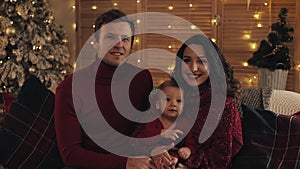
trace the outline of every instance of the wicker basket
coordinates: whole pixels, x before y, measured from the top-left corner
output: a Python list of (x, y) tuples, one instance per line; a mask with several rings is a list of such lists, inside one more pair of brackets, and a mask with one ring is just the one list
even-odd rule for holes
[(264, 88), (269, 88), (281, 90), (285, 90), (286, 89), (286, 85), (288, 74), (288, 70), (276, 69), (273, 71), (270, 70), (265, 68), (259, 68), (258, 71), (258, 83), (259, 87)]

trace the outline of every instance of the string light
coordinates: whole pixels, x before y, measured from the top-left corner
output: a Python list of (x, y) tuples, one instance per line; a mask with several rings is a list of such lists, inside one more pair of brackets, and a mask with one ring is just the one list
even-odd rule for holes
[(244, 62), (241, 64), (245, 67), (247, 67), (249, 65), (248, 62)]
[(246, 33), (243, 35), (243, 39), (247, 40), (251, 38), (251, 37), (250, 33)]
[(93, 9), (91, 10), (96, 10), (97, 8), (96, 4), (95, 6), (94, 4), (91, 8)]
[(190, 26), (192, 30), (198, 29), (197, 28), (197, 26), (196, 25), (192, 25)]
[(137, 3), (140, 3), (140, 0), (137, 0)]
[(142, 21), (138, 19), (136, 20), (137, 24), (138, 24)]
[(255, 43), (250, 43), (250, 45), (251, 49), (255, 50), (257, 48), (257, 44)]
[(211, 40), (215, 43), (216, 43), (216, 39), (215, 38), (211, 38)]
[(76, 23), (72, 23), (74, 24), (72, 26), (75, 31), (76, 29)]
[(193, 7), (193, 3), (192, 5), (190, 2), (189, 7)]
[(257, 26), (259, 28), (263, 27), (261, 23), (258, 23)]
[(73, 4), (72, 9), (75, 9), (77, 7), (74, 5)]
[(170, 10), (173, 10), (174, 7), (172, 6), (168, 6), (169, 11)]
[(112, 5), (117, 6), (118, 6), (118, 2), (117, 4), (116, 2)]
[(171, 49), (172, 47), (172, 45), (169, 45), (168, 48)]
[(255, 19), (257, 20), (261, 18), (261, 14), (259, 13), (260, 12), (256, 13), (253, 15), (254, 19)]
[(268, 6), (268, 3), (266, 2), (264, 2), (264, 6)]

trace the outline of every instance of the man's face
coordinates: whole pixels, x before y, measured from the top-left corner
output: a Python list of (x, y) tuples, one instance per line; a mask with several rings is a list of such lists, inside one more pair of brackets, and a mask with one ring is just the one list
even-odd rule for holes
[(131, 48), (131, 44), (132, 38), (131, 40), (132, 32), (129, 23), (125, 22), (116, 22), (112, 23), (105, 24), (101, 27), (101, 31), (99, 37), (99, 42), (95, 42), (95, 48), (97, 49), (98, 55), (98, 56), (103, 62), (113, 66), (117, 66), (122, 63), (124, 62), (125, 58), (129, 55)]

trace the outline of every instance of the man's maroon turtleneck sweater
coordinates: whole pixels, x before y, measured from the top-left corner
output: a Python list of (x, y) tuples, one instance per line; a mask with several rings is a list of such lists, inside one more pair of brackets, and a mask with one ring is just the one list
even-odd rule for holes
[[(151, 91), (153, 87), (152, 78), (150, 72), (147, 70), (143, 70), (132, 65), (125, 63), (120, 66), (119, 65), (121, 74), (112, 82), (112, 78), (116, 70), (116, 68), (101, 62), (97, 59), (94, 63), (87, 67), (68, 76), (56, 89), (55, 116), (55, 124), (58, 146), (65, 165), (82, 169), (114, 169), (112, 168), (121, 169), (126, 168), (126, 162), (127, 158), (116, 155), (108, 152), (93, 142), (83, 129), (82, 124), (86, 124), (93, 118), (90, 112), (98, 112), (94, 110), (99, 108), (107, 123), (117, 131), (122, 134), (129, 135), (135, 130), (137, 124), (120, 115), (114, 104), (111, 94), (111, 88), (121, 94), (128, 93), (128, 85), (126, 86), (125, 82), (131, 72), (140, 72), (131, 80), (129, 87), (129, 97), (131, 102), (136, 109), (141, 110), (147, 109), (148, 103), (148, 95)], [(98, 106), (96, 107), (91, 105), (90, 96), (85, 90), (90, 83), (95, 84), (95, 93)], [(79, 84), (75, 86), (71, 80), (78, 76), (80, 77)], [(106, 129), (101, 129), (98, 134), (104, 137)], [(81, 117), (79, 122), (77, 114)], [(94, 76), (91, 72), (95, 72)], [(89, 79), (95, 79), (92, 81)], [(76, 110), (74, 107), (76, 104)]]

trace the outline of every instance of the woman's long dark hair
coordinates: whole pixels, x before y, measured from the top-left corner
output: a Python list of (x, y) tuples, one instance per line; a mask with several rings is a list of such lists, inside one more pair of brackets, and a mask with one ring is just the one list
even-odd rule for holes
[[(209, 68), (210, 76), (212, 72), (217, 77), (215, 78), (221, 79), (225, 72), (226, 88), (226, 95), (237, 99), (239, 98), (240, 90), (240, 82), (235, 79), (233, 74), (233, 70), (231, 66), (226, 60), (220, 49), (217, 45), (204, 35), (200, 34), (199, 35), (195, 35), (188, 39), (179, 49), (177, 53), (175, 68), (172, 76), (175, 77), (176, 80), (185, 81), (182, 76), (182, 70), (181, 72), (182, 66), (182, 60), (184, 52), (187, 47), (192, 44), (201, 45), (205, 51), (205, 55), (207, 58), (209, 63)], [(220, 61), (222, 64), (222, 66), (219, 65)], [(211, 81), (208, 79), (207, 84)], [(225, 85), (223, 84), (215, 84), (218, 85)]]

